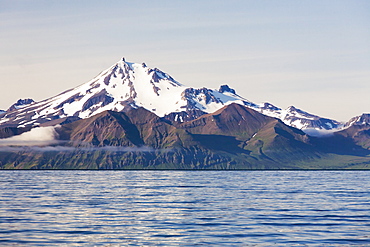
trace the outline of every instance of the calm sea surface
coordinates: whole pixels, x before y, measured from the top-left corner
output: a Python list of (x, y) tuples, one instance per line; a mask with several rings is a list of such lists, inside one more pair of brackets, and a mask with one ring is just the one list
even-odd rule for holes
[(0, 246), (7, 246), (192, 246), (196, 245), (225, 246), (328, 246), (347, 245), (370, 246), (370, 171), (0, 171)]

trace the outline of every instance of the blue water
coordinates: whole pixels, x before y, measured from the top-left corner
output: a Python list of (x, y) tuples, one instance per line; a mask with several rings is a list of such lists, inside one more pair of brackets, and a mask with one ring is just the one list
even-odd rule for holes
[(176, 246), (190, 246), (199, 245), (222, 246), (303, 246), (370, 245), (370, 171), (121, 171), (0, 171), (0, 246)]

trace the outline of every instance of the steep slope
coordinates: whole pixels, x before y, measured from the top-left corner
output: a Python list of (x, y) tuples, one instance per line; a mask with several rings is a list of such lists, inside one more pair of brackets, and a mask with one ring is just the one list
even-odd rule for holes
[(187, 130), (191, 133), (195, 134), (214, 135), (231, 135), (242, 139), (249, 138), (259, 130), (263, 126), (268, 122), (272, 120), (272, 118), (263, 115), (253, 110), (238, 104), (233, 103), (229, 105), (222, 108), (216, 112), (204, 115), (194, 120), (180, 124), (179, 127)]
[(289, 163), (294, 160), (303, 160), (319, 157), (320, 151), (316, 149), (310, 144), (309, 137), (303, 132), (294, 128), (287, 126), (279, 120), (266, 116), (246, 107), (236, 104), (231, 104), (214, 113), (205, 115), (195, 120), (180, 125), (179, 127), (186, 129), (189, 133), (196, 134), (198, 139), (204, 144), (207, 144), (209, 148), (225, 150), (232, 152), (247, 153), (248, 150), (250, 155), (260, 159), (266, 159), (279, 163), (283, 161)]
[(184, 143), (188, 145), (192, 144), (191, 137), (185, 131), (176, 129), (176, 128), (152, 113), (143, 108), (133, 109), (126, 112), (119, 112), (107, 111), (86, 119), (79, 120), (62, 126), (57, 130), (61, 139), (69, 141), (74, 146), (95, 146), (99, 147), (110, 146), (133, 147), (140, 147), (144, 146), (156, 149), (177, 147), (182, 148)]
[(7, 138), (17, 135), (19, 135), (30, 130), (31, 129), (30, 127), (26, 128), (7, 127), (2, 127), (4, 128), (0, 128), (0, 139)]
[(124, 114), (118, 116), (111, 112), (107, 111), (86, 119), (80, 120), (64, 125), (57, 129), (60, 139), (70, 141), (73, 146), (81, 147), (82, 146), (104, 146), (108, 145), (119, 146), (138, 146), (143, 145), (143, 143), (136, 128)]

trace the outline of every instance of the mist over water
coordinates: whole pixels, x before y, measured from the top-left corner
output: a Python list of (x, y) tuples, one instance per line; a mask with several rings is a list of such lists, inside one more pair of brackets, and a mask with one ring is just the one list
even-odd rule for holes
[(159, 246), (190, 246), (199, 245), (222, 246), (303, 246), (370, 245), (370, 171), (1, 171), (0, 182), (0, 245), (5, 246)]

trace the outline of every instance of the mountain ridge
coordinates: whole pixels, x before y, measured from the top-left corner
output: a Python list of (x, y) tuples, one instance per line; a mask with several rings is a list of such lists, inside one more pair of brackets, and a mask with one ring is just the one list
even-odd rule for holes
[(256, 104), (236, 94), (235, 90), (226, 85), (221, 85), (219, 89), (197, 88), (188, 87), (178, 82), (168, 74), (156, 68), (150, 68), (144, 63), (130, 63), (123, 58), (115, 64), (100, 73), (93, 79), (74, 88), (65, 91), (53, 97), (37, 102), (29, 102), (21, 107), (15, 107), (17, 103), (0, 115), (0, 127), (35, 127), (50, 121), (68, 117), (87, 118), (106, 110), (123, 111), (128, 107), (143, 107), (161, 117), (165, 117), (169, 120), (179, 122), (192, 120), (204, 114), (214, 112), (228, 104), (237, 103), (248, 107), (268, 116), (280, 119), (286, 124), (304, 130), (318, 130), (339, 130), (345, 125), (335, 120), (328, 119), (313, 115), (291, 106), (284, 110), (269, 103)]

